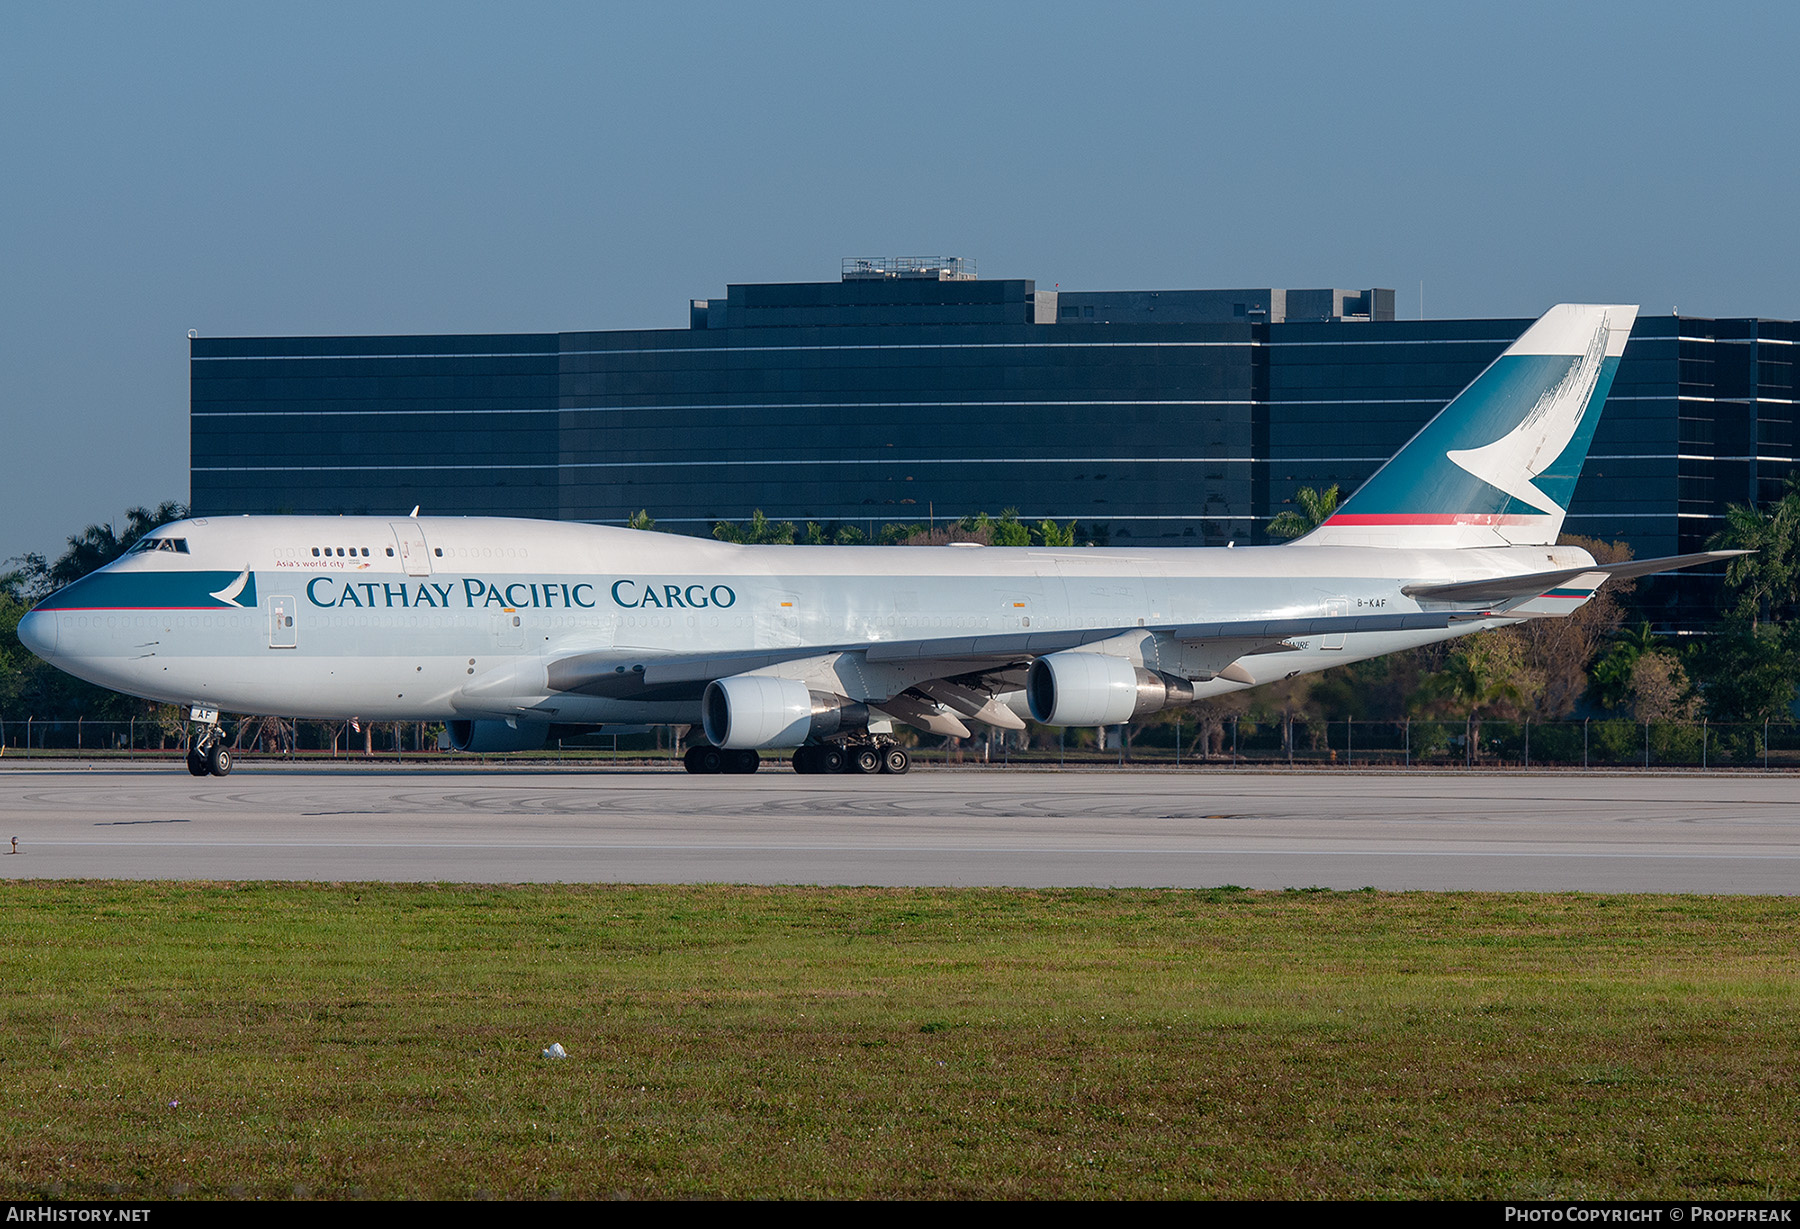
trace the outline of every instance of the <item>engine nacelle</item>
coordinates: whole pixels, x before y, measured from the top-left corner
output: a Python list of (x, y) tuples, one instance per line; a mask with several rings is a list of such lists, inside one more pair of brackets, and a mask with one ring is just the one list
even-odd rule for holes
[(1142, 668), (1125, 659), (1096, 653), (1060, 652), (1037, 658), (1028, 671), (1026, 693), (1032, 717), (1043, 724), (1063, 726), (1111, 726), (1171, 706), (1192, 703), (1195, 697), (1192, 684), (1188, 680)]
[(867, 706), (841, 696), (810, 690), (802, 681), (758, 675), (738, 675), (710, 683), (703, 699), (703, 725), (708, 740), (717, 747), (739, 749), (799, 747), (810, 738), (824, 738), (843, 729), (867, 726), (869, 718)]
[(459, 720), (447, 722), (443, 741), (457, 751), (485, 754), (543, 749), (547, 741), (550, 727), (546, 724), (521, 721), (514, 726), (503, 720)]

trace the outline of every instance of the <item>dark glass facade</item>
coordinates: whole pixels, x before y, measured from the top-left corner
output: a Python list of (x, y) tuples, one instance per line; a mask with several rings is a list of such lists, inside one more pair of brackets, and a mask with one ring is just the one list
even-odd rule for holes
[[(1527, 320), (1394, 321), (1392, 291), (1223, 291), (1039, 293), (1031, 281), (894, 278), (730, 287), (726, 298), (694, 302), (688, 330), (419, 337), (196, 339), (191, 343), (193, 504), (198, 515), (271, 512), (506, 515), (616, 523), (645, 508), (665, 527), (703, 534), (715, 519), (770, 518), (862, 526), (1016, 508), (1025, 519), (1076, 520), (1090, 536), (1124, 545), (1254, 542), (1299, 486), (1355, 488), (1531, 323)], [(1630, 542), (1640, 557), (1700, 549), (1729, 504), (1777, 494), (1794, 462), (1794, 322), (1639, 317), (1566, 525), (1570, 532)], [(1690, 622), (1710, 582), (1650, 583), (1664, 622)]]

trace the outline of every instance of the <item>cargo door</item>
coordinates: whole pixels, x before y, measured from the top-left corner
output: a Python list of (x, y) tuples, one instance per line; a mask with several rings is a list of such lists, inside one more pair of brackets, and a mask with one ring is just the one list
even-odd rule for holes
[(1149, 609), (1145, 580), (1134, 561), (1114, 556), (1083, 555), (1055, 557), (1056, 570), (1064, 585), (1071, 627), (1139, 627), (1147, 625)]
[(756, 611), (755, 648), (786, 648), (801, 644), (800, 622), (801, 614), (801, 599), (795, 591), (770, 589), (761, 591), (757, 597), (758, 607)]

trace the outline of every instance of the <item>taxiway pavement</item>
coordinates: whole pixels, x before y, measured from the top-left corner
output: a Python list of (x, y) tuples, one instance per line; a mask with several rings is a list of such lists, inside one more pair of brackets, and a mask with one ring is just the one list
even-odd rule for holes
[(774, 769), (749, 777), (693, 777), (666, 770), (335, 769), (248, 764), (228, 779), (190, 778), (178, 765), (0, 768), (0, 852), (17, 836), (19, 855), (0, 853), (0, 876), (98, 879), (689, 882), (928, 885), (1300, 887), (1800, 894), (1800, 780), (1782, 775), (1269, 773), (1212, 771), (919, 770), (905, 777), (804, 777)]

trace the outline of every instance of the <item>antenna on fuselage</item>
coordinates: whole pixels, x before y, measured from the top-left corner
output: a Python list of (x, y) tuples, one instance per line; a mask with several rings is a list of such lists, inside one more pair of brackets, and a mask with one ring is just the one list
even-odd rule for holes
[(409, 515), (409, 518), (414, 519), (418, 518), (420, 511), (420, 506), (416, 504)]

